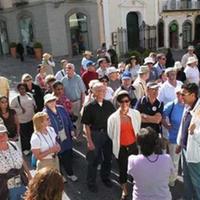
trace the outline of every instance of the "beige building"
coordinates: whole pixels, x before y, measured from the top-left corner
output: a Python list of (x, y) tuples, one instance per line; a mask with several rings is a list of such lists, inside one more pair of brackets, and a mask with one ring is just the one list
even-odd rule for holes
[(193, 41), (200, 41), (200, 1), (198, 0), (159, 0), (159, 13), (158, 26), (157, 31), (158, 29), (158, 35), (157, 39), (158, 47), (168, 47), (176, 49), (180, 49), (185, 48)]
[(21, 42), (25, 48), (26, 53), (31, 53), (32, 46), (35, 41), (41, 42), (45, 51), (52, 52), (55, 56), (66, 55), (72, 56), (77, 55), (87, 49), (96, 50), (100, 44), (100, 40), (98, 18), (98, 8), (96, 0), (0, 0), (0, 54), (7, 54), (9, 50), (8, 45), (11, 42)]

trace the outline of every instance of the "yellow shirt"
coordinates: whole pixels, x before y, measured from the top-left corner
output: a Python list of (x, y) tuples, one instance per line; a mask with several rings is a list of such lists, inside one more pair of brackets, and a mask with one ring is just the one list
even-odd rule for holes
[(2, 76), (0, 76), (0, 95), (3, 96), (7, 96), (8, 94), (9, 88), (9, 84), (8, 79)]

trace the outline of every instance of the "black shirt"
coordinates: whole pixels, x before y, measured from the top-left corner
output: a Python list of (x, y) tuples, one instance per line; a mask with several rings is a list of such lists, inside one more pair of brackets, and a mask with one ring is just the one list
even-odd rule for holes
[(107, 130), (107, 120), (112, 113), (115, 112), (115, 109), (113, 105), (110, 101), (104, 100), (103, 101), (102, 106), (95, 100), (94, 100), (88, 104), (84, 109), (84, 110), (81, 122), (84, 124), (89, 125), (90, 125), (90, 128), (94, 130), (102, 129)]
[[(139, 99), (137, 103), (135, 108), (141, 113), (153, 116), (154, 115), (157, 113), (160, 113), (162, 116), (163, 110), (163, 106), (164, 108), (163, 102), (160, 102), (157, 98), (156, 101), (152, 104), (151, 104), (148, 98), (149, 97), (141, 97), (143, 98)], [(141, 127), (144, 128), (148, 126), (152, 127), (153, 129), (159, 133), (161, 133), (161, 124), (149, 123), (143, 123), (142, 122)]]

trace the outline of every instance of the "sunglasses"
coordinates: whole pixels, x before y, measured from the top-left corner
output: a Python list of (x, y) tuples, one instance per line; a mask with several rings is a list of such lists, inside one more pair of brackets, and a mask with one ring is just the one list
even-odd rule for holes
[(166, 58), (161, 58), (162, 60), (166, 60)]
[(8, 103), (8, 101), (0, 101), (2, 104)]
[(106, 80), (101, 80), (101, 82), (109, 82)]
[(121, 100), (120, 103), (129, 103), (131, 101), (127, 99), (128, 100)]

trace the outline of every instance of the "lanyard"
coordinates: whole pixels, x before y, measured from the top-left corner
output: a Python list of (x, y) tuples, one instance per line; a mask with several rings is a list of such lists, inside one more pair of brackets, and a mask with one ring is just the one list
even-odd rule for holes
[[(41, 140), (40, 135), (42, 136), (49, 148), (50, 150), (51, 147), (45, 136), (43, 134), (39, 134), (41, 135), (37, 134), (38, 138), (39, 136), (40, 142)], [(47, 136), (48, 135), (50, 139), (53, 146), (54, 146), (54, 143), (52, 138), (50, 134), (48, 132)]]

